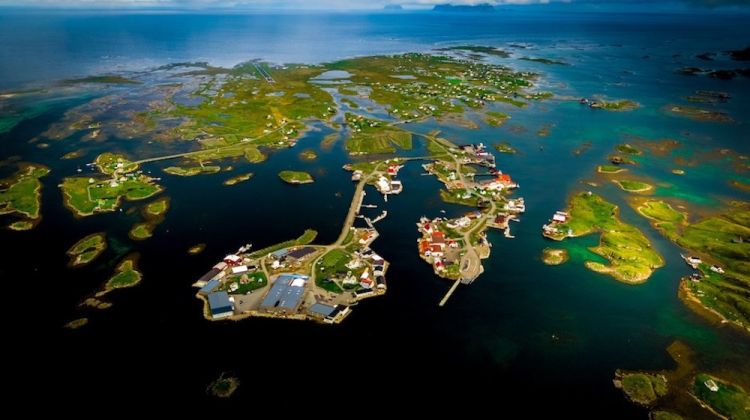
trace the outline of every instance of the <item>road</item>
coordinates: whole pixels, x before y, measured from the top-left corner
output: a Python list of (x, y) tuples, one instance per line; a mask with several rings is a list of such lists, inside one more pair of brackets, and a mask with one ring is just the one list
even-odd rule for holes
[(152, 162), (181, 158), (208, 153), (212, 150), (218, 152), (224, 149), (235, 147), (239, 144), (247, 143), (251, 143), (280, 130), (284, 128), (289, 123), (284, 123), (277, 128), (254, 138), (241, 142), (218, 147), (214, 149), (206, 149), (175, 154), (155, 157), (134, 161), (137, 164), (142, 164)]

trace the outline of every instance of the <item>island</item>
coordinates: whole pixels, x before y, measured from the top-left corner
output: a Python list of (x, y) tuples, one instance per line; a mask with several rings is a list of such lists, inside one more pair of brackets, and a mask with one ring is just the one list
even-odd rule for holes
[(310, 149), (302, 151), (299, 155), (301, 159), (306, 160), (314, 160), (318, 157), (317, 153), (313, 150), (311, 149)]
[(557, 60), (546, 58), (531, 57), (525, 56), (527, 57), (522, 57), (518, 59), (520, 60), (534, 62), (535, 62), (547, 65), (568, 65), (568, 63), (564, 61), (560, 60)]
[(628, 171), (626, 170), (628, 169), (613, 165), (600, 165), (596, 168), (598, 173), (607, 174), (615, 174)]
[(33, 228), (40, 217), (41, 197), (41, 192), (42, 186), (39, 179), (47, 175), (50, 171), (47, 167), (37, 164), (23, 164), (14, 175), (9, 178), (0, 180), (0, 215), (12, 214), (24, 218), (10, 224), (9, 228), (15, 230), (27, 230)]
[(129, 237), (134, 240), (144, 240), (149, 238), (153, 235), (153, 231), (154, 227), (151, 223), (136, 223), (129, 232)]
[(245, 174), (241, 174), (234, 177), (228, 179), (223, 182), (223, 185), (228, 186), (232, 186), (249, 180), (255, 175), (252, 173), (247, 173)]
[(677, 210), (667, 202), (655, 199), (644, 201), (634, 201), (630, 204), (642, 215), (648, 218), (652, 225), (667, 238), (686, 250), (689, 254), (684, 256), (685, 262), (695, 270), (693, 274), (682, 279), (678, 296), (692, 309), (704, 316), (737, 326), (743, 331), (750, 332), (750, 285), (745, 281), (750, 275), (750, 270), (746, 263), (750, 257), (750, 202), (733, 202), (717, 214), (690, 223), (685, 212)]
[(278, 176), (285, 182), (291, 184), (302, 184), (313, 183), (314, 181), (313, 177), (309, 173), (301, 171), (296, 171), (287, 170), (279, 172)]
[(147, 216), (151, 218), (158, 218), (164, 216), (168, 210), (170, 206), (170, 197), (162, 197), (146, 205), (144, 211)]
[(73, 330), (78, 329), (88, 324), (89, 321), (88, 318), (83, 317), (85, 318), (80, 318), (73, 320), (69, 322), (64, 325), (65, 328)]
[(207, 244), (203, 243), (199, 243), (190, 247), (187, 251), (189, 255), (197, 255), (201, 253), (205, 250)]
[(502, 126), (505, 122), (511, 118), (510, 116), (504, 113), (495, 111), (489, 111), (484, 114), (485, 116), (484, 121), (490, 126), (494, 128)]
[(600, 232), (600, 245), (589, 249), (595, 254), (609, 261), (609, 266), (594, 260), (586, 261), (585, 266), (594, 271), (610, 275), (619, 281), (629, 284), (637, 284), (645, 282), (656, 269), (664, 265), (662, 256), (652, 248), (650, 242), (640, 230), (621, 221), (618, 215), (618, 207), (606, 201), (600, 196), (591, 192), (581, 192), (571, 197), (568, 211), (558, 211), (549, 222), (543, 226), (543, 236), (558, 241), (571, 237), (576, 237)]
[(516, 154), (517, 150), (511, 146), (509, 142), (502, 142), (495, 145), (495, 150), (499, 152), (499, 153), (512, 154)]
[(544, 248), (542, 255), (542, 260), (545, 264), (550, 265), (560, 265), (565, 263), (569, 258), (569, 254), (566, 249), (548, 248)]
[(139, 241), (147, 239), (153, 236), (153, 232), (158, 225), (163, 222), (165, 215), (169, 208), (171, 201), (169, 197), (162, 197), (144, 206), (141, 211), (144, 221), (136, 223), (129, 232), (129, 237), (134, 240)]
[(79, 267), (90, 263), (104, 252), (107, 247), (106, 235), (103, 231), (86, 236), (70, 247), (66, 253), (70, 257), (69, 266), (72, 267)]
[(229, 398), (236, 390), (239, 387), (240, 383), (239, 379), (235, 377), (228, 377), (223, 374), (220, 377), (210, 384), (207, 390), (210, 394), (216, 397), (221, 398)]
[(138, 258), (137, 255), (130, 255), (121, 261), (116, 268), (115, 273), (106, 283), (103, 291), (98, 293), (97, 297), (101, 296), (116, 289), (133, 287), (141, 281), (142, 277), (141, 273), (137, 270), (136, 263)]
[(248, 244), (241, 247), (234, 253), (227, 256), (193, 284), (200, 289), (196, 296), (204, 302), (204, 318), (214, 321), (226, 319), (237, 320), (249, 317), (266, 317), (314, 321), (329, 324), (339, 323), (351, 313), (351, 307), (359, 301), (384, 294), (387, 288), (385, 279), (388, 263), (368, 247), (379, 235), (373, 225), (376, 221), (365, 218), (369, 227), (357, 228), (353, 226), (355, 218), (359, 213), (365, 197), (364, 186), (376, 175), (372, 174), (358, 180), (352, 202), (339, 235), (335, 242), (327, 245), (311, 245), (318, 233), (310, 229), (297, 239), (284, 242), (251, 252), (252, 245)]
[(711, 410), (715, 414), (723, 418), (734, 419), (750, 419), (750, 396), (745, 390), (738, 386), (711, 375), (701, 373), (695, 376), (693, 383), (692, 393), (703, 405)]
[(129, 160), (123, 156), (109, 153), (105, 153), (97, 157), (96, 161), (88, 166), (96, 166), (101, 174), (108, 177), (97, 176), (85, 177), (77, 176), (64, 178), (61, 187), (63, 194), (65, 206), (71, 210), (78, 217), (90, 216), (99, 213), (116, 211), (123, 199), (130, 201), (143, 200), (151, 197), (163, 191), (162, 187), (156, 184), (156, 180), (138, 171), (138, 163)]
[(197, 166), (181, 167), (175, 166), (171, 166), (164, 169), (164, 172), (171, 175), (184, 176), (184, 177), (200, 175), (201, 174), (213, 174), (217, 173), (221, 171), (221, 167), (214, 165), (201, 165)]
[(708, 122), (729, 123), (734, 121), (728, 114), (724, 112), (694, 107), (677, 105), (669, 105), (665, 108), (670, 114), (688, 118), (697, 121)]
[[(613, 382), (616, 387), (622, 389), (624, 395), (631, 402), (651, 409), (650, 419), (678, 420), (683, 418), (681, 414), (686, 414), (684, 418), (699, 418), (698, 414), (704, 409), (721, 418), (730, 418), (735, 419), (748, 418), (747, 408), (750, 403), (750, 397), (741, 387), (717, 376), (704, 373), (695, 365), (695, 353), (683, 342), (675, 341), (666, 349), (676, 366), (673, 370), (662, 370), (657, 372), (616, 370)], [(711, 413), (703, 412), (706, 416)]]
[(655, 403), (661, 397), (667, 394), (668, 387), (667, 384), (667, 378), (663, 375), (640, 372), (629, 372), (616, 370), (614, 382), (615, 387), (620, 388), (629, 400), (634, 403), (645, 406), (649, 406)]
[(642, 193), (647, 192), (653, 189), (653, 186), (647, 183), (639, 181), (629, 180), (624, 180), (616, 179), (612, 181), (614, 183), (623, 190), (629, 192), (638, 193)]

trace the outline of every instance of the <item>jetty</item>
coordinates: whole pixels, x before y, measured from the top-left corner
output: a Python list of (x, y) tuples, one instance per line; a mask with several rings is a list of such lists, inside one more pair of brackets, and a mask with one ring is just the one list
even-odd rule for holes
[(453, 284), (449, 290), (439, 303), (439, 307), (443, 307), (458, 287), (458, 285), (463, 282), (459, 280), (455, 280)]

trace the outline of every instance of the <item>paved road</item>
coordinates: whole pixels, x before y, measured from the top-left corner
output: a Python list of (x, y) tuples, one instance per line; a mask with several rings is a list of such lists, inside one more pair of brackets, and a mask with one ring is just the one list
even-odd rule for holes
[(135, 164), (140, 164), (158, 161), (175, 159), (179, 158), (188, 157), (192, 155), (198, 155), (207, 153), (211, 151), (220, 151), (227, 148), (235, 147), (239, 144), (245, 143), (249, 144), (284, 128), (289, 123), (284, 123), (277, 128), (269, 132), (249, 140), (224, 146), (221, 146), (214, 149), (206, 149), (181, 153), (155, 157), (134, 161)]

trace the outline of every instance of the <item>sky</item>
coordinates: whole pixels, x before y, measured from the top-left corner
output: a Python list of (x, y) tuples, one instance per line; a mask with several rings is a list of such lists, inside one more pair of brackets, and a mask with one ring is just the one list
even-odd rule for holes
[(299, 9), (380, 9), (389, 4), (399, 4), (407, 8), (428, 8), (435, 4), (471, 4), (488, 3), (496, 5), (513, 5), (563, 3), (585, 3), (589, 4), (606, 3), (612, 3), (631, 4), (635, 7), (650, 8), (656, 4), (679, 3), (686, 5), (706, 7), (731, 6), (750, 6), (750, 0), (665, 0), (661, 1), (641, 0), (489, 0), (332, 0), (0, 0), (0, 6), (21, 6), (63, 8), (150, 8), (195, 9), (223, 8), (234, 9), (258, 8)]

